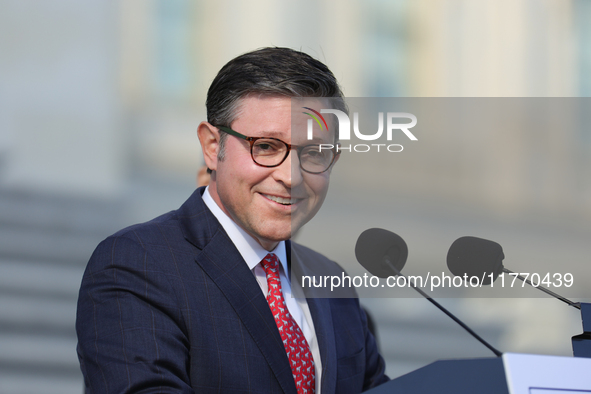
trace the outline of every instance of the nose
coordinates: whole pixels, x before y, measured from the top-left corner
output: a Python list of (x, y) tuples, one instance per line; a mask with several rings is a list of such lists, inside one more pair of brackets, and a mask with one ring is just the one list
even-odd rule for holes
[(302, 170), (301, 170), (299, 157), (297, 153), (298, 152), (294, 153), (295, 149), (292, 149), (287, 157), (282, 164), (278, 166), (274, 172), (274, 176), (276, 180), (281, 182), (285, 184), (288, 188), (292, 188), (298, 185), (303, 181)]

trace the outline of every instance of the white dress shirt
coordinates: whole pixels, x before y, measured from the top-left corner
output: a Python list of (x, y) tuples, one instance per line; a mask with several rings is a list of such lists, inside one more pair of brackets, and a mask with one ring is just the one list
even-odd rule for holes
[(227, 215), (222, 210), (212, 198), (207, 187), (202, 197), (204, 202), (222, 226), (254, 275), (265, 297), (267, 296), (268, 288), (265, 271), (260, 263), (268, 253), (276, 254), (280, 262), (280, 281), (286, 305), (291, 315), (302, 331), (310, 347), (316, 368), (315, 382), (316, 386), (316, 393), (320, 394), (320, 386), (322, 368), (318, 344), (313, 323), (307, 302), (305, 298), (294, 298), (291, 289), (291, 284), (288, 272), (285, 242), (281, 241), (273, 251), (267, 251), (251, 236), (239, 226)]

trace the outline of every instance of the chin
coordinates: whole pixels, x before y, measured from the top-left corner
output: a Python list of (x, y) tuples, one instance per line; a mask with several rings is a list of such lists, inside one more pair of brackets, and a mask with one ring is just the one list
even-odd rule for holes
[(263, 238), (271, 242), (278, 242), (285, 241), (291, 238), (292, 231), (290, 226), (288, 229), (277, 231), (277, 229), (273, 229), (265, 234), (264, 233)]
[(289, 231), (289, 232), (274, 234), (269, 238), (272, 242), (276, 242), (285, 241), (291, 238), (292, 234), (292, 231)]

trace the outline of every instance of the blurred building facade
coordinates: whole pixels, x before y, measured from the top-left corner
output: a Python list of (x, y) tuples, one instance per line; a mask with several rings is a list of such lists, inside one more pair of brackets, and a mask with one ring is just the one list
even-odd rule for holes
[[(463, 0), (415, 1), (319, 2), (310, 13), (311, 3), (227, 0), (216, 2), (198, 2), (187, 0), (153, 1), (90, 2), (84, 5), (64, 0), (53, 4), (7, 1), (3, 5), (2, 107), (0, 149), (0, 186), (11, 188), (112, 197), (121, 193), (130, 178), (142, 174), (191, 175), (200, 162), (199, 145), (195, 136), (196, 125), (205, 118), (204, 100), (208, 85), (224, 62), (236, 55), (258, 47), (273, 45), (299, 48), (330, 64), (349, 97), (578, 97), (589, 94), (591, 54), (586, 43), (590, 33), (584, 21), (590, 7), (586, 1), (467, 1)], [(556, 161), (572, 168), (559, 172), (575, 174), (567, 188), (560, 179), (549, 180), (548, 189), (561, 190), (580, 208), (590, 192), (586, 162), (591, 144), (589, 133), (568, 136), (569, 130), (558, 130), (554, 136), (543, 137), (546, 144), (555, 144), (558, 138), (564, 146)], [(539, 188), (521, 180), (539, 146), (524, 142), (507, 159), (517, 178), (513, 182), (485, 179), (490, 188), (504, 193), (496, 198), (518, 206), (530, 200)], [(477, 137), (488, 143), (468, 147), (486, 162), (486, 145), (514, 139), (501, 131)], [(549, 206), (563, 196), (547, 196)]]

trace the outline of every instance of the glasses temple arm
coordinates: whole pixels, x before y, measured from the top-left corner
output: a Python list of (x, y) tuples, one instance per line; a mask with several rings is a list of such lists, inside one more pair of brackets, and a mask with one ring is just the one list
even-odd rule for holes
[(247, 140), (248, 140), (248, 137), (233, 130), (227, 127), (221, 126), (217, 126), (217, 128), (226, 133), (242, 139)]

